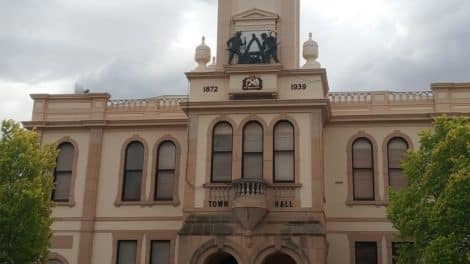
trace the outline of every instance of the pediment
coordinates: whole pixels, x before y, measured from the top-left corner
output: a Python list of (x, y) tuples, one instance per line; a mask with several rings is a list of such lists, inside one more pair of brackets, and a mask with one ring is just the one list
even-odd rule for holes
[(274, 13), (256, 8), (254, 8), (237, 14), (233, 16), (233, 20), (235, 21), (250, 20), (277, 20), (279, 19), (279, 15)]

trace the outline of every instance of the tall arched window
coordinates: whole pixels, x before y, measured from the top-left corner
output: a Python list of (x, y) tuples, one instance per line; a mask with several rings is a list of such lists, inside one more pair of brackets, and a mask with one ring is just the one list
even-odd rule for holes
[(400, 190), (408, 185), (408, 181), (402, 170), (400, 165), (409, 147), (407, 142), (402, 138), (396, 137), (391, 139), (388, 143), (387, 147), (388, 163), (388, 177), (389, 185), (392, 189), (396, 190)]
[(374, 179), (373, 156), (373, 146), (371, 142), (366, 138), (359, 138), (354, 141), (352, 148), (352, 152), (353, 189), (353, 196), (354, 200), (374, 200), (375, 196), (374, 189)]
[(54, 189), (52, 193), (52, 200), (59, 202), (68, 202), (70, 198), (70, 189), (72, 177), (73, 169), (74, 155), (75, 152), (74, 147), (71, 143), (66, 142), (59, 145), (58, 148), (59, 152), (56, 167), (54, 173)]
[(155, 195), (154, 199), (157, 201), (169, 201), (173, 200), (175, 183), (176, 171), (176, 147), (174, 143), (170, 141), (166, 141), (161, 143), (158, 149), (158, 156), (156, 177), (155, 186)]
[(290, 122), (286, 121), (280, 121), (274, 128), (274, 182), (294, 182), (295, 166), (295, 154), (294, 127)]
[(141, 197), (142, 176), (143, 172), (144, 154), (144, 148), (143, 144), (137, 141), (132, 141), (134, 142), (129, 143), (126, 149), (125, 162), (122, 197), (122, 201), (139, 201)]
[(215, 126), (213, 131), (212, 148), (212, 165), (211, 182), (230, 182), (232, 177), (232, 160), (233, 138), (233, 131), (232, 127), (229, 123), (225, 122), (220, 122)]
[(250, 122), (244, 127), (243, 134), (243, 172), (242, 177), (246, 179), (263, 179), (263, 129), (261, 125), (257, 122)]

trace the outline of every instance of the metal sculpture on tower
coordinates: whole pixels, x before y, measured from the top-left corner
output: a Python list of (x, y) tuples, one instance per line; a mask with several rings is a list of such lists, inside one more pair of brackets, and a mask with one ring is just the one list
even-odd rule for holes
[[(274, 60), (274, 63), (279, 63), (278, 52), (278, 45), (277, 38), (272, 31), (268, 33), (266, 32), (239, 32), (241, 31), (235, 33), (235, 35), (227, 41), (227, 45), (229, 53), (229, 57), (228, 64), (235, 64), (234, 59), (236, 54), (238, 58), (238, 64), (271, 64)], [(251, 33), (251, 39), (247, 42), (246, 35)]]

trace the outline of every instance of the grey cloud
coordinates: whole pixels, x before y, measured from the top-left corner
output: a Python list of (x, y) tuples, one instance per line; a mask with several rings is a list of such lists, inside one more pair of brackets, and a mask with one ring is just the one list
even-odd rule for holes
[[(209, 40), (215, 40), (216, 23), (204, 23), (192, 37), (182, 35), (185, 29), (206, 19), (217, 17), (216, 0), (180, 0), (176, 1), (134, 0), (97, 1), (93, 0), (16, 0), (1, 2), (0, 10), (0, 80), (34, 85), (51, 81), (69, 79), (72, 86), (75, 81), (94, 91), (108, 91), (116, 98), (148, 97), (164, 94), (176, 94), (187, 93), (187, 82), (183, 73), (193, 67), (193, 49), (200, 42), (199, 35), (207, 35)], [(387, 0), (392, 12), (391, 17), (382, 18), (378, 24), (366, 29), (360, 24), (350, 20), (343, 23), (333, 23), (320, 13), (314, 5), (323, 1), (317, 0), (311, 9), (303, 9), (301, 24), (301, 43), (306, 37), (308, 31), (312, 31), (320, 46), (320, 62), (327, 68), (331, 90), (365, 90), (382, 89), (405, 90), (427, 89), (432, 81), (468, 81), (470, 65), (470, 26), (470, 2), (465, 0), (443, 0), (429, 1)], [(186, 13), (196, 6), (200, 14), (194, 17), (186, 18)], [(301, 0), (304, 6), (309, 0)], [(400, 32), (400, 27), (408, 32)]]
[[(320, 39), (321, 53), (328, 70), (330, 78), (330, 87), (334, 90), (372, 90), (380, 89), (403, 90), (419, 90), (428, 89), (431, 82), (454, 81), (469, 81), (470, 57), (470, 50), (468, 46), (470, 39), (470, 2), (460, 0), (438, 1), (402, 1), (393, 1), (393, 19), (382, 24), (368, 35), (357, 34), (357, 30), (347, 32), (347, 28), (342, 28), (334, 33), (343, 36), (335, 36), (332, 32), (319, 34), (330, 47), (325, 47)], [(406, 36), (401, 36), (397, 29), (397, 24), (407, 30)], [(324, 21), (318, 21), (322, 26), (329, 27)], [(376, 36), (383, 36), (378, 42)], [(337, 29), (335, 25), (331, 26)]]
[(77, 82), (94, 92), (105, 91), (112, 92), (112, 98), (143, 98), (150, 97), (162, 94), (187, 94), (187, 83), (182, 72), (171, 72), (153, 71), (154, 67), (147, 62), (125, 59), (119, 59), (108, 65), (101, 70), (81, 77)]
[[(160, 53), (164, 54), (169, 41), (175, 38), (178, 30), (181, 26), (181, 10), (190, 1), (179, 1), (175, 2), (142, 0), (129, 2), (125, 1), (88, 1), (26, 1), (10, 1), (0, 9), (0, 15), (2, 22), (0, 26), (0, 57), (5, 59), (0, 60), (0, 78), (6, 80), (33, 83), (70, 76), (71, 78), (95, 72), (116, 60), (149, 57), (153, 54)], [(134, 78), (127, 81), (139, 81)]]

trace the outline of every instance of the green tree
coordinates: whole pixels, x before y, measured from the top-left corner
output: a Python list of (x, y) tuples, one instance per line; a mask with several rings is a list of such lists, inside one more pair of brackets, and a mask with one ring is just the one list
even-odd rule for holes
[(23, 129), (19, 124), (12, 121), (4, 121), (1, 128), (0, 141), (0, 263), (28, 264), (35, 263), (42, 263), (47, 259), (49, 240), (51, 233), (50, 226), (52, 222), (50, 215), (51, 199), (51, 191), (53, 187), (51, 172), (55, 166), (57, 152), (55, 146), (49, 145), (41, 147), (39, 137), (36, 132)]
[(398, 263), (402, 264), (407, 263), (445, 264), (470, 263), (470, 120), (464, 117), (452, 118), (440, 117), (435, 120), (433, 129), (424, 131), (420, 135), (420, 150), (409, 152), (402, 165), (403, 169), (409, 180), (409, 188), (396, 192), (391, 192), (390, 204), (387, 210), (389, 219), (399, 231), (402, 239), (413, 241), (415, 243), (405, 245), (399, 256)]

